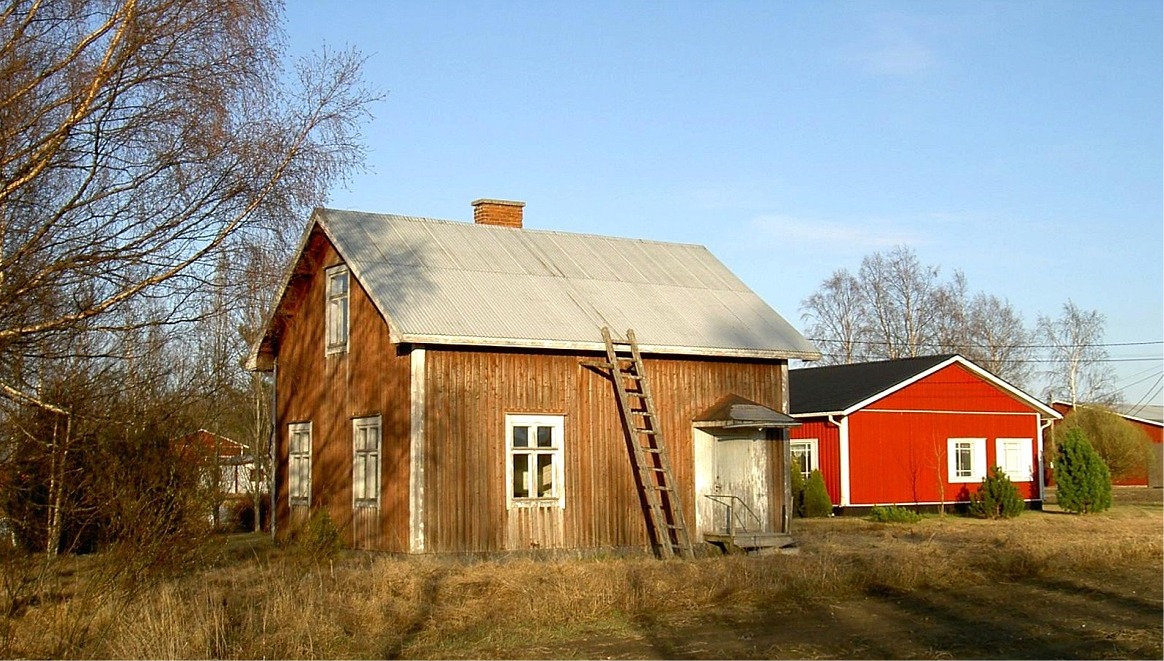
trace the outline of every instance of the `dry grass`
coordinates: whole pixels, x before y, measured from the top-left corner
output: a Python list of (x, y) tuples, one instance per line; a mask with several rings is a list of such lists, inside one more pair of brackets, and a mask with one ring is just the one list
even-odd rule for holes
[(1076, 576), (1093, 572), (1161, 566), (1162, 531), (1158, 496), (1155, 503), (1123, 505), (1106, 514), (1083, 517), (1054, 513), (1030, 513), (1011, 521), (982, 521), (957, 517), (929, 518), (912, 525), (877, 524), (853, 518), (797, 521), (802, 552), (795, 555), (714, 557), (687, 562), (632, 558), (536, 560), (522, 558), (482, 561), (345, 553), (333, 561), (319, 561), (252, 536), (225, 540), (203, 569), (133, 590), (100, 582), (99, 558), (82, 559), (61, 572), (52, 590), (60, 598), (39, 600), (6, 623), (6, 656), (128, 658), (265, 658), (533, 657), (558, 655), (568, 641), (592, 638), (635, 638), (645, 623), (662, 617), (673, 623), (761, 610), (797, 611), (859, 594), (955, 589), (1018, 578)]

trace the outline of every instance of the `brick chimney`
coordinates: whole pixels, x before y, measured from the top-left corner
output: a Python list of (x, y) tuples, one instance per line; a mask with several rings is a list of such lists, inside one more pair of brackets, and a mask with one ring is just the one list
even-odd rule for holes
[(471, 203), (474, 208), (474, 223), (479, 224), (491, 225), (521, 229), (523, 225), (523, 212), (524, 202), (489, 199), (477, 199)]

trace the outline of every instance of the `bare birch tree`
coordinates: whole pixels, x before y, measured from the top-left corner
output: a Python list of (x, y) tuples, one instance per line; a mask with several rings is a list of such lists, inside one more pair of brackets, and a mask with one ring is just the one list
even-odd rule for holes
[[(283, 236), (283, 226), (323, 199), (326, 189), (362, 159), (358, 131), (372, 97), (360, 84), (361, 59), (352, 52), (319, 54), (295, 64), (296, 83), (285, 83), (279, 5), (272, 0), (81, 0), (66, 2), (13, 0), (0, 10), (0, 397), (19, 404), (33, 403), (62, 417), (54, 444), (59, 455), (70, 446), (68, 411), (54, 403), (32, 363), (46, 365), (93, 350), (91, 343), (76, 343), (77, 333), (114, 333), (159, 323), (176, 323), (199, 314), (190, 297), (207, 281), (217, 255), (231, 245)], [(134, 315), (134, 307), (147, 303), (163, 314)]]
[(1062, 315), (1056, 319), (1040, 316), (1038, 322), (1038, 335), (1051, 352), (1052, 363), (1046, 374), (1049, 384), (1045, 393), (1046, 399), (1062, 399), (1074, 405), (1079, 402), (1096, 403), (1107, 403), (1114, 398), (1111, 392), (1113, 373), (1111, 367), (1107, 364), (1108, 354), (1103, 344), (1105, 319), (1101, 312), (1082, 310), (1070, 300), (1063, 305)]
[(808, 332), (813, 338), (828, 338), (826, 349), (822, 354), (821, 364), (849, 364), (857, 361), (868, 354), (866, 310), (867, 306), (860, 283), (846, 269), (840, 269), (822, 283), (820, 288), (801, 303), (802, 317)]
[(1033, 376), (1034, 334), (1025, 326), (1021, 316), (1008, 301), (980, 292), (970, 300), (964, 325), (965, 347), (961, 352), (977, 364), (1015, 385), (1026, 387)]
[(858, 281), (868, 305), (871, 322), (869, 340), (890, 360), (927, 354), (926, 346), (933, 346), (936, 333), (937, 308), (935, 296), (939, 288), (937, 267), (922, 265), (913, 251), (904, 246), (897, 246), (885, 254), (875, 253), (863, 259), (858, 276)]
[(1009, 303), (982, 292), (969, 298), (966, 277), (958, 270), (946, 281), (941, 280), (939, 267), (922, 264), (913, 250), (901, 245), (886, 252), (865, 256), (855, 277), (843, 268), (833, 273), (814, 293), (802, 301), (801, 310), (809, 337), (823, 346), (823, 364), (845, 364), (866, 360), (895, 359), (942, 353), (959, 353), (1022, 388), (1031, 377), (1031, 340), (1021, 318)]

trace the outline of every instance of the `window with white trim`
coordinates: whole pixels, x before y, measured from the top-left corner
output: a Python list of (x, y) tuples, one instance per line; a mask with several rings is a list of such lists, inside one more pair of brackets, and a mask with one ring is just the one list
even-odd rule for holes
[(341, 265), (326, 269), (327, 295), (326, 322), (326, 354), (347, 352), (349, 330), (349, 272), (346, 266)]
[(563, 453), (564, 417), (559, 415), (506, 415), (506, 492), (507, 507), (528, 507), (533, 506), (564, 507), (564, 491), (563, 487), (564, 469)]
[(290, 423), (288, 429), (289, 444), (288, 479), (289, 501), (291, 505), (309, 505), (311, 492), (312, 426), (312, 422)]
[(986, 438), (950, 438), (948, 444), (949, 483), (961, 483), (980, 482), (986, 475)]
[(791, 456), (797, 459), (802, 475), (807, 479), (810, 475), (812, 470), (819, 469), (818, 460), (818, 439), (795, 439), (790, 442)]
[(996, 443), (996, 463), (1012, 482), (1030, 482), (1034, 480), (1032, 438), (997, 438)]
[(353, 419), (353, 465), (352, 482), (354, 507), (378, 507), (380, 491), (381, 439), (381, 416), (373, 416)]

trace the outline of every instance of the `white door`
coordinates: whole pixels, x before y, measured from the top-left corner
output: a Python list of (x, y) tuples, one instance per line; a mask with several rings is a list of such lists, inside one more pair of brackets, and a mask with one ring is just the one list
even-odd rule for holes
[(733, 516), (735, 532), (771, 532), (768, 495), (771, 489), (770, 453), (773, 442), (764, 440), (762, 432), (736, 432), (722, 435), (697, 434), (697, 439), (703, 441), (703, 465), (697, 465), (697, 525), (700, 531), (726, 533), (729, 505)]

